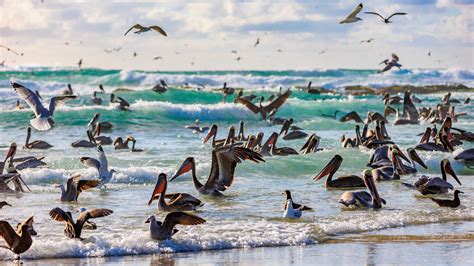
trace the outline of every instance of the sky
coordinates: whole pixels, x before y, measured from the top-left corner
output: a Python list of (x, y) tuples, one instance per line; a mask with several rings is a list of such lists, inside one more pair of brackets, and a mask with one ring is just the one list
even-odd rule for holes
[[(350, 24), (338, 24), (361, 2), (344, 0), (294, 0), (246, 1), (224, 0), (192, 1), (104, 1), (16, 0), (0, 0), (0, 43), (25, 55), (18, 56), (0, 47), (0, 60), (11, 66), (55, 66), (76, 67), (78, 60), (83, 59), (83, 67), (94, 67), (110, 69), (166, 70), (265, 70), (349, 68), (354, 69), (377, 69), (381, 61), (389, 57), (393, 51), (400, 57), (400, 63), (407, 68), (474, 68), (474, 0), (387, 0), (363, 1), (364, 9), (358, 16), (362, 21)], [(146, 25), (159, 25), (167, 32), (168, 38), (154, 32), (123, 35), (135, 23)], [(394, 17), (392, 24), (384, 24), (378, 17), (362, 12), (375, 11), (385, 15), (405, 11), (408, 15)], [(371, 43), (361, 43), (361, 39), (375, 38)], [(106, 53), (104, 49), (110, 50), (121, 47), (119, 52)], [(261, 44), (253, 47), (258, 37)], [(160, 56), (164, 59), (152, 60)]]

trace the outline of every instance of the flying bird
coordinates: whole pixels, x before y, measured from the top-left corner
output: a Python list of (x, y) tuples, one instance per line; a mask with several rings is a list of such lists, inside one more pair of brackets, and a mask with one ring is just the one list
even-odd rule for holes
[(232, 50), (231, 53), (237, 54), (237, 51), (236, 50)]
[(389, 23), (393, 23), (389, 20), (394, 16), (399, 15), (405, 15), (408, 13), (398, 12), (392, 14), (387, 18), (384, 17), (378, 13), (374, 12), (363, 12), (367, 14), (372, 14), (378, 16), (382, 19), (384, 23), (388, 24)]
[(152, 59), (155, 60), (163, 59), (163, 57), (159, 56), (155, 57)]
[(254, 45), (254, 48), (258, 45), (260, 44), (260, 40), (259, 37), (258, 37)]
[(82, 63), (83, 59), (80, 59), (78, 63), (77, 64), (79, 68), (81, 68), (83, 61)]
[(431, 56), (431, 51), (429, 51), (427, 55), (430, 56)]
[(78, 96), (73, 95), (69, 95), (57, 96), (50, 98), (49, 109), (45, 108), (41, 102), (37, 94), (32, 91), (24, 86), (17, 83), (11, 83), (11, 85), (14, 89), (17, 94), (26, 102), (33, 111), (36, 118), (30, 120), (30, 124), (36, 129), (40, 131), (45, 131), (50, 129), (54, 124), (54, 120), (52, 119), (55, 109), (59, 103), (65, 100), (74, 99)]
[(353, 23), (359, 21), (363, 19), (357, 17), (357, 16), (361, 11), (363, 9), (363, 5), (361, 2), (345, 19), (339, 22), (341, 24)]
[(137, 55), (137, 53), (135, 52), (133, 52), (133, 57), (136, 57)]
[(399, 58), (396, 54), (392, 53), (392, 60), (386, 59), (379, 64), (385, 64), (385, 67), (381, 70), (378, 71), (378, 73), (385, 72), (389, 70), (394, 67), (398, 67), (399, 69), (403, 66), (402, 65), (398, 63), (399, 59)]
[(240, 55), (239, 57), (236, 58), (236, 61), (240, 61), (241, 59)]
[(375, 38), (371, 38), (366, 40), (361, 40), (360, 43), (364, 43), (364, 42), (368, 43), (372, 42)]
[(133, 33), (137, 34), (145, 32), (152, 30), (154, 30), (164, 36), (167, 36), (167, 33), (160, 27), (156, 25), (151, 26), (147, 27), (143, 26), (139, 24), (136, 24), (130, 28), (124, 35), (124, 36), (133, 29), (137, 29), (138, 30)]
[(98, 171), (100, 183), (100, 186), (105, 186), (106, 183), (109, 183), (113, 175), (116, 171), (114, 169), (108, 170), (108, 162), (105, 154), (103, 149), (101, 145), (98, 145), (97, 148), (98, 155), (98, 159), (96, 159), (89, 157), (81, 157), (80, 160), (82, 164), (91, 168), (95, 168)]
[(23, 56), (23, 53), (20, 53), (6, 46), (2, 45), (0, 45), (0, 48), (5, 48), (6, 50), (11, 52), (17, 55)]
[(280, 49), (278, 49), (277, 52), (281, 52), (280, 53), (284, 51)]

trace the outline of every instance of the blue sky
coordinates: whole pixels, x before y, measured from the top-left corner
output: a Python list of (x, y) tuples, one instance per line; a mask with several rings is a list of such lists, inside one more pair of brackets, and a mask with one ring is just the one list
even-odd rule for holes
[[(24, 53), (22, 58), (4, 50), (0, 49), (0, 61), (5, 60), (7, 65), (73, 66), (83, 57), (84, 67), (162, 70), (302, 69), (327, 68), (378, 68), (378, 63), (394, 52), (398, 54), (403, 65), (410, 68), (474, 68), (474, 0), (429, 0), (363, 1), (365, 11), (376, 11), (386, 15), (397, 11), (408, 12), (407, 16), (394, 17), (392, 24), (386, 25), (375, 16), (359, 13), (363, 21), (345, 25), (338, 24), (360, 1), (335, 0), (331, 1), (231, 1), (142, 1), (138, 3), (122, 1), (100, 1), (80, 2), (45, 0), (0, 0), (0, 43)], [(135, 23), (146, 25), (160, 24), (167, 32), (169, 37), (163, 37), (155, 33), (123, 35), (127, 29)], [(108, 54), (103, 51), (119, 47), (121, 51)], [(359, 43), (362, 39), (376, 38), (370, 43)], [(260, 45), (253, 49), (253, 43), (260, 37)], [(160, 55), (163, 60), (152, 60)], [(230, 50), (236, 50), (238, 54), (233, 54)], [(240, 55), (241, 61), (235, 60)]]

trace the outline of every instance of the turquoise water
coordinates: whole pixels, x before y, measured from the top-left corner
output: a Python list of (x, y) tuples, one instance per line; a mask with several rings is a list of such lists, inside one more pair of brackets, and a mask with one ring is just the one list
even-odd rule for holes
[[(310, 95), (296, 89), (277, 116), (295, 118), (295, 124), (309, 133), (316, 133), (322, 138), (320, 147), (325, 150), (314, 154), (285, 157), (268, 157), (263, 165), (245, 162), (237, 167), (235, 182), (223, 198), (200, 196), (194, 189), (189, 175), (182, 176), (169, 185), (170, 192), (187, 192), (199, 197), (206, 205), (197, 213), (208, 221), (204, 226), (183, 226), (172, 241), (157, 242), (149, 239), (145, 220), (151, 214), (157, 214), (156, 205), (146, 206), (158, 173), (164, 172), (171, 176), (188, 155), (196, 158), (198, 178), (205, 179), (209, 174), (211, 146), (202, 144), (203, 134), (195, 134), (184, 127), (199, 118), (203, 125), (219, 124), (218, 139), (225, 135), (228, 127), (244, 119), (246, 135), (263, 131), (267, 137), (274, 131), (279, 132), (281, 127), (270, 125), (240, 105), (232, 104), (233, 96), (223, 103), (222, 94), (214, 90), (226, 82), (233, 87), (245, 87), (244, 91), (267, 97), (280, 87), (303, 86), (311, 79), (315, 85), (338, 91), (347, 85), (368, 85), (376, 87), (397, 84), (425, 85), (462, 83), (471, 87), (474, 83), (474, 73), (470, 70), (406, 70), (380, 75), (374, 70), (253, 71), (187, 72), (155, 72), (90, 69), (20, 68), (0, 70), (0, 152), (4, 154), (11, 141), (23, 145), (30, 116), (30, 110), (15, 110), (14, 105), (18, 97), (8, 83), (13, 80), (39, 91), (46, 100), (64, 90), (69, 82), (80, 97), (58, 108), (55, 115), (56, 126), (48, 132), (33, 132), (32, 138), (49, 141), (54, 147), (47, 151), (18, 150), (18, 156), (30, 155), (45, 156), (48, 168), (23, 170), (22, 175), (33, 191), (17, 197), (1, 195), (15, 207), (0, 209), (0, 218), (15, 222), (35, 213), (35, 227), (39, 234), (30, 250), (24, 254), (24, 258), (116, 256), (170, 252), (195, 251), (249, 247), (316, 244), (329, 236), (364, 233), (395, 228), (411, 228), (415, 226), (435, 224), (461, 225), (474, 219), (473, 195), (474, 191), (474, 172), (452, 158), (465, 149), (474, 147), (473, 143), (466, 143), (452, 154), (433, 152), (419, 152), (430, 168), (419, 172), (431, 175), (439, 175), (439, 161), (443, 158), (450, 159), (463, 184), (462, 207), (454, 210), (438, 208), (431, 200), (419, 197), (396, 181), (379, 183), (377, 188), (387, 203), (381, 211), (343, 211), (337, 202), (342, 191), (327, 191), (321, 182), (316, 183), (312, 179), (335, 154), (339, 154), (345, 159), (337, 174), (361, 173), (372, 151), (363, 149), (341, 149), (339, 140), (342, 135), (353, 136), (354, 122), (341, 123), (321, 115), (356, 110), (361, 116), (370, 111), (384, 111), (379, 96)], [(97, 157), (94, 149), (72, 149), (70, 143), (86, 137), (85, 132), (88, 121), (97, 112), (101, 112), (101, 120), (114, 123), (114, 131), (104, 134), (113, 137), (132, 135), (137, 139), (137, 147), (145, 150), (142, 154), (115, 150), (110, 146), (104, 147), (110, 166), (118, 171), (108, 189), (104, 191), (94, 189), (81, 194), (77, 203), (63, 203), (59, 201), (60, 192), (53, 184), (62, 183), (73, 174), (79, 173), (88, 178), (95, 178), (97, 173), (78, 162), (81, 156)], [(66, 209), (104, 207), (115, 210), (111, 216), (96, 220), (100, 230), (84, 232), (85, 241), (66, 239), (63, 234), (63, 225), (50, 219), (47, 212), (55, 207)], [(414, 135), (424, 130), (426, 124), (387, 127), (389, 134), (404, 149), (414, 146), (420, 138)], [(284, 198), (280, 193), (290, 188), (296, 201), (313, 207), (315, 211), (305, 212), (301, 220), (289, 221), (282, 219)], [(455, 107), (458, 112), (468, 112), (454, 126), (474, 131), (474, 106), (461, 104)], [(115, 93), (131, 102), (130, 112), (124, 112), (109, 104), (110, 93), (119, 87), (131, 89)], [(102, 106), (93, 106), (89, 98), (100, 82), (107, 92)], [(443, 98), (441, 94), (417, 95), (424, 102), (418, 106), (434, 106)], [(149, 90), (160, 80), (164, 78), (171, 87), (166, 93), (159, 94)], [(302, 147), (304, 140), (280, 141), (278, 146)], [(453, 97), (462, 100), (468, 97), (474, 98), (474, 93), (453, 93)], [(184, 89), (181, 85), (205, 85), (202, 89)], [(417, 178), (413, 176), (404, 176), (402, 182), (412, 182)], [(13, 258), (6, 250), (0, 250), (0, 257)]]

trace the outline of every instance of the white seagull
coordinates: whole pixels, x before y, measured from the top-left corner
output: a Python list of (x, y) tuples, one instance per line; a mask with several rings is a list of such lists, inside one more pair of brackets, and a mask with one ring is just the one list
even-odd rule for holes
[(101, 187), (105, 187), (105, 184), (110, 182), (111, 179), (113, 175), (116, 171), (114, 169), (108, 170), (108, 165), (106, 156), (101, 145), (97, 145), (98, 155), (98, 159), (96, 159), (88, 157), (81, 157), (80, 160), (84, 165), (89, 167), (96, 168), (99, 174), (100, 184)]
[(50, 129), (54, 124), (54, 120), (52, 119), (56, 106), (62, 101), (76, 98), (76, 95), (67, 95), (52, 97), (50, 100), (49, 109), (46, 109), (41, 102), (37, 94), (24, 86), (17, 83), (12, 82), (11, 85), (14, 89), (17, 94), (26, 102), (33, 111), (36, 118), (30, 120), (30, 124), (36, 129), (40, 131), (45, 131)]
[(283, 218), (287, 218), (296, 219), (301, 218), (302, 214), (302, 207), (295, 209), (293, 207), (293, 203), (291, 199), (288, 199), (287, 202), (287, 206), (284, 212), (283, 217)]
[(353, 23), (362, 20), (362, 19), (357, 17), (358, 13), (363, 9), (363, 5), (361, 2), (345, 19), (339, 22), (340, 24), (349, 23)]

